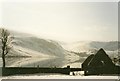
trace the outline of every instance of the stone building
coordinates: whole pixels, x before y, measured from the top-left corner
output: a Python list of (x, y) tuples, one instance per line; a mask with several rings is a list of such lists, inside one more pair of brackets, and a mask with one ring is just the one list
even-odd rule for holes
[(82, 70), (84, 70), (86, 75), (93, 75), (108, 74), (118, 74), (120, 71), (120, 67), (115, 65), (110, 58), (102, 48), (94, 55), (93, 54), (88, 57), (82, 64)]

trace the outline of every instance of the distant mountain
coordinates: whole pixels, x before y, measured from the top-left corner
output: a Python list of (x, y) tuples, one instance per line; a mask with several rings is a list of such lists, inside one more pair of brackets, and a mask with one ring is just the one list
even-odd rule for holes
[(91, 54), (95, 54), (100, 48), (103, 48), (106, 52), (111, 58), (118, 57), (118, 51), (120, 51), (120, 42), (114, 41), (107, 42), (93, 41), (78, 41), (80, 42), (76, 42), (67, 44), (61, 44), (63, 48), (69, 51), (76, 52), (76, 53), (81, 54), (82, 53), (83, 54), (84, 52), (85, 56), (87, 53), (87, 55)]
[(119, 49), (120, 47), (120, 42), (115, 41), (105, 42), (99, 42), (93, 41), (95, 42), (91, 42), (90, 45), (93, 49), (94, 48), (99, 49), (100, 47), (105, 49), (107, 51), (114, 51)]
[(115, 51), (119, 49), (120, 49), (120, 41), (119, 43), (116, 41), (105, 42), (93, 41), (82, 41), (78, 42), (67, 44), (62, 45), (64, 49), (65, 48), (67, 50), (73, 51), (76, 52), (83, 52), (97, 50), (101, 48), (102, 48), (107, 51)]

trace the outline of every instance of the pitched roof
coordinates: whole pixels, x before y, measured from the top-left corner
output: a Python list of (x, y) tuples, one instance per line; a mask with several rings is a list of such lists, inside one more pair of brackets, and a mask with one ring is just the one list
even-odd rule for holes
[(90, 55), (84, 62), (83, 61), (82, 68), (91, 67), (99, 67), (106, 66), (110, 66), (114, 65), (114, 64), (110, 58), (102, 48), (94, 55)]
[(110, 58), (102, 48), (94, 55), (93, 60), (92, 58), (88, 65), (91, 66), (105, 66), (114, 65), (111, 59)]

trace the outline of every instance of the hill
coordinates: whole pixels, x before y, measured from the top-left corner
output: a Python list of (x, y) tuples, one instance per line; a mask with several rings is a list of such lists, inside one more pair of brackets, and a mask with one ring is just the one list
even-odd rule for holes
[(12, 31), (11, 33), (14, 37), (14, 39), (12, 41), (12, 45), (13, 47), (10, 52), (7, 56), (54, 56), (63, 57), (64, 55), (65, 50), (56, 42), (52, 40), (44, 39), (39, 38), (28, 34), (23, 33), (19, 33), (15, 32)]
[(81, 53), (84, 54), (82, 53), (90, 55), (88, 54), (94, 54), (101, 48), (103, 48), (106, 52), (111, 58), (119, 56), (118, 55), (118, 51), (120, 51), (119, 48), (120, 50), (120, 42), (114, 41), (107, 42), (93, 41), (81, 41), (77, 42), (71, 43), (66, 44), (68, 43), (64, 44), (60, 43), (64, 49), (68, 50), (69, 51), (75, 52), (81, 54)]
[(102, 48), (106, 50), (107, 51), (118, 51), (116, 50), (120, 49), (120, 41), (119, 43), (116, 41), (105, 42), (95, 41), (78, 41), (80, 42), (76, 42), (67, 44), (60, 44), (62, 45), (64, 49), (76, 52), (83, 52), (97, 50), (100, 48)]

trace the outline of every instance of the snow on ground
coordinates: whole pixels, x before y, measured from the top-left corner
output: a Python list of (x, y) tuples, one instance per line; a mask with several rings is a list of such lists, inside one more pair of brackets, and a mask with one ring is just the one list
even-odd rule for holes
[(25, 76), (27, 75), (23, 76), (18, 75), (14, 76), (3, 77), (0, 79), (118, 79), (118, 76), (83, 76), (77, 75), (79, 76), (74, 76), (59, 74), (43, 74), (39, 75), (29, 75)]

